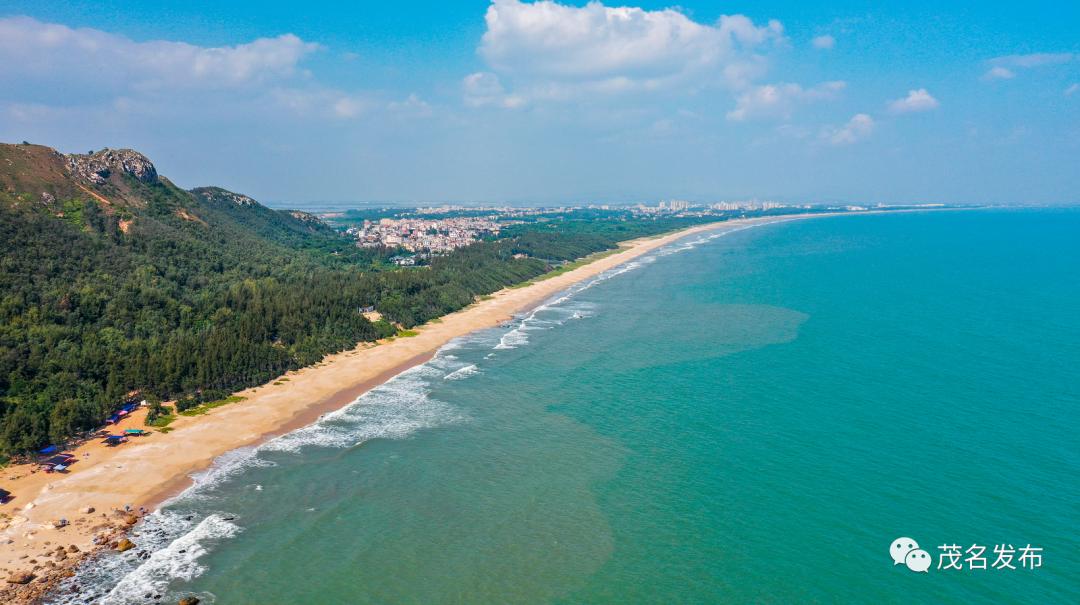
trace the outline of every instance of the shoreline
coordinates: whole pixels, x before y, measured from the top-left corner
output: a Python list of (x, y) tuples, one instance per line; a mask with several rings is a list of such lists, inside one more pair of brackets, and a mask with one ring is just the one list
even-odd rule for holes
[[(475, 331), (495, 327), (538, 306), (569, 287), (674, 242), (699, 233), (827, 216), (877, 214), (872, 212), (801, 214), (740, 219), (703, 224), (666, 234), (621, 242), (617, 251), (560, 274), (535, 279), (526, 285), (505, 288), (471, 305), (416, 328), (417, 335), (369, 343), (327, 357), (316, 364), (286, 374), (268, 383), (238, 392), (244, 399), (194, 417), (178, 416), (168, 434), (155, 433), (150, 438), (137, 438), (118, 448), (107, 448), (91, 441), (71, 450), (80, 460), (67, 475), (9, 477), (20, 468), (0, 470), (0, 478), (17, 499), (0, 508), (8, 517), (0, 534), (0, 582), (13, 572), (26, 571), (31, 561), (42, 576), (29, 585), (0, 586), (0, 596), (35, 599), (67, 576), (37, 566), (34, 557), (43, 558), (44, 552), (75, 545), (82, 560), (110, 545), (98, 546), (92, 542), (101, 531), (93, 516), (78, 512), (90, 505), (100, 512), (133, 507), (154, 510), (193, 485), (193, 474), (210, 468), (221, 455), (239, 448), (255, 446), (317, 421), (320, 416), (345, 407), (365, 393), (409, 369), (429, 361), (445, 343)], [(141, 428), (145, 410), (140, 410), (113, 429)], [(53, 521), (63, 518), (73, 522), (65, 528), (53, 528)]]

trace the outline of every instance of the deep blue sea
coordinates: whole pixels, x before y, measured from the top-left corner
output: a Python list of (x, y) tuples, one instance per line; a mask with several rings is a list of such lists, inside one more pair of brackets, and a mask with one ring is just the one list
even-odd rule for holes
[[(510, 325), (453, 341), (429, 363), (409, 371), (317, 423), (253, 449), (227, 454), (188, 491), (142, 525), (135, 539), (139, 549), (104, 559), (78, 577), (85, 601), (112, 603), (172, 602), (189, 593), (215, 603), (882, 603), (1080, 603), (1080, 210), (963, 211), (814, 218), (689, 238), (568, 291)], [(901, 536), (919, 544), (931, 564), (925, 574), (893, 562), (891, 544)], [(956, 570), (948, 553), (953, 544), (964, 553)], [(997, 567), (996, 546), (1015, 568)], [(984, 547), (984, 570), (971, 547)]]

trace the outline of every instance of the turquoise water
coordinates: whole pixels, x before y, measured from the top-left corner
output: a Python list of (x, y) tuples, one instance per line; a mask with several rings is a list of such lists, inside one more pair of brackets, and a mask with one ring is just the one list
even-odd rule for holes
[[(79, 578), (85, 600), (113, 589), (106, 602), (138, 602), (193, 593), (216, 603), (866, 603), (1080, 602), (1080, 379), (1080, 212), (1066, 210), (960, 212), (823, 218), (762, 226), (667, 249), (583, 287), (518, 322), (455, 342), (433, 360), (365, 396), (360, 403), (254, 451), (232, 453), (140, 530), (140, 551), (105, 559)], [(1041, 546), (1044, 561), (1039, 569), (938, 570), (938, 544)], [(899, 536), (914, 537), (935, 559), (926, 575), (893, 565), (888, 546)]]

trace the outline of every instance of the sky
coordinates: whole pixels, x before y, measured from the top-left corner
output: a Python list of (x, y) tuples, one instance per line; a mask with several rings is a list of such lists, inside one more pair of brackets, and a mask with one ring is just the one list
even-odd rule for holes
[(794, 202), (907, 203), (1080, 203), (1080, 2), (929, 2), (767, 0), (751, 2), (548, 1), (274, 2), (68, 0), (64, 2), (0, 1), (0, 141), (41, 143), (70, 153), (110, 147), (142, 150), (162, 173), (183, 187), (218, 185), (270, 203), (298, 206), (331, 202), (633, 203), (677, 199), (705, 202), (752, 199)]

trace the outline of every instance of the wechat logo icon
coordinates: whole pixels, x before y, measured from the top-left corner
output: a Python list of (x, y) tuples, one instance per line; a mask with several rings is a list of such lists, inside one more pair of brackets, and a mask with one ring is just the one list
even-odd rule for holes
[(918, 543), (913, 539), (905, 537), (901, 537), (893, 541), (890, 547), (890, 555), (893, 560), (895, 565), (903, 564), (907, 566), (911, 571), (927, 573), (932, 561), (931, 557), (927, 551), (920, 549)]

